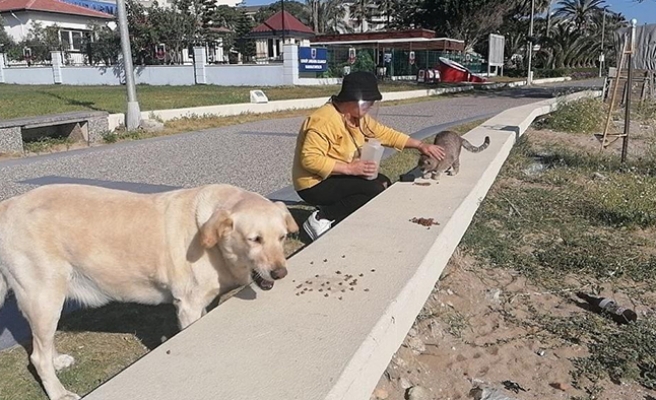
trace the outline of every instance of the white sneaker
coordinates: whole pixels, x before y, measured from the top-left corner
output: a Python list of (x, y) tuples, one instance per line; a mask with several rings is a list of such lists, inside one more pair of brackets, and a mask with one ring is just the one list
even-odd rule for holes
[(330, 229), (334, 221), (329, 220), (325, 219), (317, 219), (318, 210), (313, 212), (303, 224), (303, 228), (308, 235), (313, 241)]

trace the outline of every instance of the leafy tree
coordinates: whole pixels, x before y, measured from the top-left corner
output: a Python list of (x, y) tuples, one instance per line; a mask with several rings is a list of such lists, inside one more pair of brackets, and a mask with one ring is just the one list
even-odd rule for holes
[(370, 21), (373, 16), (373, 10), (372, 3), (368, 0), (356, 0), (351, 4), (349, 8), (351, 18), (356, 21), (356, 26), (360, 32), (364, 32), (364, 21)]
[(249, 59), (255, 56), (256, 52), (256, 48), (254, 40), (247, 38), (248, 34), (250, 33), (254, 26), (254, 25), (250, 18), (244, 13), (242, 13), (237, 24), (236, 30), (236, 34), (235, 47), (239, 53), (241, 53), (244, 58)]
[(219, 5), (213, 17), (214, 22), (213, 26), (220, 27), (228, 29), (233, 32), (221, 34), (223, 48), (225, 52), (229, 52), (235, 44), (236, 32), (243, 12), (238, 9), (238, 8), (225, 5)]
[(394, 16), (389, 23), (389, 28), (396, 29), (406, 29), (421, 25), (421, 21), (418, 15), (418, 10), (421, 10), (424, 2), (423, 0), (394, 1), (388, 2), (385, 0), (380, 1), (388, 5), (384, 6), (389, 10), (389, 15)]
[(342, 0), (311, 0), (312, 8), (313, 6), (312, 21), (313, 25), (316, 25), (315, 31), (320, 34), (336, 33), (341, 32), (347, 32), (351, 30), (345, 20), (346, 9)]
[(21, 52), (19, 58), (24, 59), (22, 52), (22, 49), (26, 47), (30, 48), (31, 52), (31, 57), (29, 62), (41, 62), (50, 60), (51, 56), (50, 52), (53, 51), (60, 50), (64, 52), (64, 59), (66, 59), (66, 51), (62, 46), (59, 36), (59, 28), (57, 24), (43, 28), (45, 27), (39, 22), (34, 22), (31, 27), (25, 40), (19, 43), (17, 47), (19, 48)]
[(14, 41), (8, 34), (5, 30), (4, 27), (4, 21), (1, 15), (0, 18), (0, 53), (3, 52), (7, 52), (16, 45)]
[(91, 31), (91, 37), (94, 39), (88, 38), (85, 42), (85, 47), (87, 47), (87, 62), (92, 65), (96, 65), (102, 62), (107, 66), (118, 64), (118, 56), (121, 51), (121, 47), (120, 36), (118, 30), (113, 31), (105, 25), (94, 24), (89, 27)]
[[(286, 0), (284, 5), (285, 11), (291, 14), (304, 24), (310, 26), (312, 21), (311, 10), (308, 5), (295, 1)], [(276, 13), (282, 10), (280, 1), (276, 1), (268, 6), (260, 8), (256, 14), (255, 19), (258, 23), (262, 23), (272, 16)]]

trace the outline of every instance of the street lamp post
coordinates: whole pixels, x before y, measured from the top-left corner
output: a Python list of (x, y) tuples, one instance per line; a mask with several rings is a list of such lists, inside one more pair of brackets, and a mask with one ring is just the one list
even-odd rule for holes
[(128, 99), (126, 119), (126, 127), (128, 131), (137, 129), (141, 123), (139, 102), (137, 100), (133, 69), (131, 48), (128, 27), (125, 4), (125, 0), (117, 0), (117, 5), (118, 23), (120, 34), (124, 70), (128, 95)]
[(532, 84), (533, 80), (532, 71), (532, 64), (533, 42), (533, 33), (534, 11), (534, 6), (535, 0), (531, 0), (531, 10), (530, 21), (529, 34), (529, 38), (528, 45), (529, 43), (528, 60), (528, 67), (527, 86)]

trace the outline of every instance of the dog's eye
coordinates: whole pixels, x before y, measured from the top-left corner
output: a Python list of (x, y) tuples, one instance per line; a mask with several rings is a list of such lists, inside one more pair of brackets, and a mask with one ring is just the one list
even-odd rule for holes
[(262, 243), (262, 237), (260, 236), (256, 236), (248, 239), (251, 240), (249, 241), (260, 244)]

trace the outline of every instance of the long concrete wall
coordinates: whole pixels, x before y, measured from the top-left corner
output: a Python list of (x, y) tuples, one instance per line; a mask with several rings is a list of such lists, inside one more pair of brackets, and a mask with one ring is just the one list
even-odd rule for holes
[[(439, 185), (419, 186), (408, 183), (397, 183), (289, 260), (289, 275), (268, 293), (249, 286), (198, 321), (145, 356), (88, 395), (87, 400), (147, 399), (170, 400), (186, 399), (275, 400), (307, 399), (336, 400), (366, 400), (409, 330), (517, 140), (536, 117), (553, 111), (563, 102), (602, 94), (588, 91), (510, 109), (499, 114), (464, 135), (476, 144), (489, 135), (492, 141), (487, 151), (478, 154), (462, 153), (460, 173), (455, 177), (443, 177)], [(433, 218), (441, 224), (428, 229), (408, 221), (415, 217)], [(358, 277), (357, 285), (340, 285), (346, 273)], [(325, 282), (335, 289), (326, 295), (318, 290)], [(302, 294), (303, 287), (315, 289)]]

